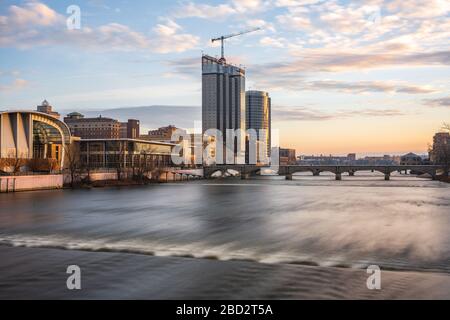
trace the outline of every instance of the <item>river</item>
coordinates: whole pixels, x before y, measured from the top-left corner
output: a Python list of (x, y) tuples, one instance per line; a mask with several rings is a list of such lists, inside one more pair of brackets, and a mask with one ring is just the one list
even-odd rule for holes
[[(343, 181), (335, 181), (332, 175), (317, 177), (302, 175), (295, 177), (293, 181), (286, 181), (281, 177), (262, 177), (249, 180), (231, 179), (185, 182), (135, 187), (30, 192), (0, 195), (0, 297), (32, 298), (37, 296), (36, 287), (50, 293), (41, 298), (68, 297), (62, 289), (52, 291), (55, 279), (64, 280), (64, 263), (76, 264), (88, 270), (89, 285), (103, 290), (86, 290), (78, 298), (243, 298), (373, 298), (365, 286), (365, 267), (377, 264), (393, 282), (401, 282), (379, 298), (428, 298), (423, 291), (425, 287), (440, 298), (448, 298), (450, 285), (450, 184), (397, 174), (389, 182), (381, 175), (359, 172), (355, 177), (344, 176)], [(330, 291), (326, 284), (343, 274), (346, 280)], [(105, 272), (116, 279), (116, 290), (107, 289)], [(156, 275), (170, 277), (171, 289), (167, 292), (166, 283), (155, 282)], [(268, 280), (249, 291), (244, 289), (256, 281), (251, 277), (260, 277)], [(235, 283), (240, 289), (224, 289), (229, 282)], [(280, 272), (284, 275), (277, 280), (267, 275)], [(408, 296), (407, 284), (417, 291), (412, 296)], [(300, 285), (303, 278), (311, 281)], [(408, 274), (408, 280), (399, 281)], [(23, 277), (31, 272), (33, 277)]]

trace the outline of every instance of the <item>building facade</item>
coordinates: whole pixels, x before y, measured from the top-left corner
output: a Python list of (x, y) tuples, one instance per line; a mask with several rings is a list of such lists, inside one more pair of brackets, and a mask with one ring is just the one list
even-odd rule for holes
[(42, 105), (37, 106), (37, 112), (48, 114), (58, 119), (60, 118), (60, 114), (58, 112), (54, 111), (53, 112), (53, 108), (46, 99), (40, 104)]
[[(245, 131), (246, 126), (245, 119), (245, 70), (236, 66), (227, 63), (223, 60), (204, 55), (202, 58), (202, 127), (203, 135), (207, 130), (216, 129), (221, 132), (224, 145), (224, 150), (223, 155), (225, 158), (226, 132), (227, 129), (241, 129)], [(236, 143), (234, 152), (234, 157), (238, 156), (245, 158), (245, 137), (241, 137), (240, 143)], [(239, 150), (238, 151), (236, 145), (238, 145)], [(216, 151), (212, 150), (213, 154)]]
[(141, 164), (143, 160), (147, 163), (156, 168), (169, 167), (172, 163), (171, 159), (172, 149), (175, 145), (170, 143), (148, 141), (133, 139), (82, 139), (80, 142), (80, 157), (81, 163), (84, 167), (95, 168), (115, 168), (119, 167), (125, 169), (134, 167), (138, 164)]
[[(271, 99), (268, 93), (263, 91), (246, 91), (246, 129), (252, 129), (256, 130), (257, 134), (258, 147), (265, 147), (267, 157), (270, 157), (271, 143)], [(261, 130), (264, 132), (263, 134)]]
[[(31, 111), (8, 111), (4, 112), (0, 112), (0, 159), (5, 167), (15, 166), (14, 170), (19, 170), (18, 166), (28, 167), (48, 165), (50, 161), (55, 164), (54, 168), (48, 168), (49, 171), (62, 168), (64, 164), (64, 147), (71, 143), (71, 136), (70, 131), (66, 124), (56, 118), (46, 113)], [(35, 171), (44, 171), (38, 168), (28, 168), (28, 170)], [(22, 161), (13, 161), (18, 158)], [(2, 171), (6, 168), (0, 168)]]
[(141, 138), (145, 140), (154, 141), (173, 142), (172, 139), (172, 135), (173, 135), (175, 131), (180, 130), (180, 129), (172, 125), (169, 125), (165, 127), (161, 127), (155, 130), (150, 130), (147, 135), (142, 135)]
[(64, 119), (64, 121), (69, 127), (73, 136), (79, 137), (83, 139), (117, 139), (124, 138), (135, 139), (139, 137), (140, 123), (138, 120), (130, 119), (126, 122), (119, 122), (118, 120), (100, 116), (95, 118), (86, 118), (81, 114), (77, 112), (74, 112), (67, 115)]
[(126, 122), (120, 122), (120, 138), (137, 139), (139, 139), (140, 135), (140, 121), (135, 119), (128, 119), (128, 121)]
[(296, 156), (296, 150), (294, 149), (280, 148), (279, 151), (279, 164), (282, 165), (296, 165), (297, 161)]
[(419, 165), (423, 164), (423, 160), (422, 157), (416, 154), (412, 153), (409, 153), (402, 156), (401, 157), (400, 164), (403, 165)]

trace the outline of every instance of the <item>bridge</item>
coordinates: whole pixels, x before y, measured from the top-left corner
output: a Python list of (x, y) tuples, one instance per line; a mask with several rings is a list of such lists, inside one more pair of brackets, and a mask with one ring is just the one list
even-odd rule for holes
[[(443, 166), (435, 165), (282, 165), (274, 168), (278, 168), (278, 174), (286, 177), (287, 180), (292, 180), (294, 174), (300, 172), (310, 172), (315, 176), (319, 176), (321, 172), (330, 172), (336, 175), (335, 176), (336, 180), (342, 180), (342, 174), (347, 173), (351, 176), (354, 176), (356, 171), (366, 171), (379, 172), (385, 175), (384, 176), (385, 180), (389, 180), (392, 172), (404, 172), (410, 171), (419, 174), (429, 174), (431, 179), (435, 180), (437, 176), (437, 171), (444, 168)], [(254, 175), (260, 174), (262, 169), (270, 169), (270, 167), (253, 165), (217, 165), (213, 166), (204, 167), (204, 178), (211, 178), (214, 173), (220, 171), (222, 174), (231, 169), (240, 172), (242, 179), (247, 179)]]

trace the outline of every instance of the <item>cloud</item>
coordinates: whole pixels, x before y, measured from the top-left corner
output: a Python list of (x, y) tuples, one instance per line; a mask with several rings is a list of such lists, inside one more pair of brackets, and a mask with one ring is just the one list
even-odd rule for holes
[(411, 53), (404, 54), (400, 53), (367, 53), (343, 52), (313, 49), (298, 51), (294, 55), (298, 58), (289, 61), (276, 63), (269, 63), (254, 69), (263, 70), (268, 74), (284, 74), (316, 72), (340, 72), (352, 70), (372, 69), (379, 68), (397, 66), (407, 67), (414, 66), (429, 66), (433, 65), (438, 66), (450, 65), (450, 51)]
[(201, 69), (200, 65), (201, 61), (200, 58), (196, 57), (190, 57), (188, 58), (184, 58), (176, 60), (172, 60), (166, 61), (166, 65), (167, 65), (173, 69), (175, 73), (191, 77), (194, 76), (200, 76)]
[(278, 7), (293, 7), (309, 5), (316, 4), (326, 0), (276, 0), (274, 4)]
[(283, 38), (276, 38), (267, 36), (262, 38), (259, 41), (260, 45), (268, 47), (277, 48), (285, 48), (287, 45), (287, 39)]
[(7, 16), (0, 16), (0, 46), (27, 49), (37, 46), (75, 46), (98, 51), (126, 51), (147, 50), (159, 53), (182, 52), (194, 48), (199, 41), (198, 37), (182, 32), (182, 27), (171, 20), (167, 19), (155, 27), (152, 34), (148, 35), (132, 29), (125, 25), (117, 23), (110, 23), (93, 28), (84, 26), (79, 30), (68, 30), (66, 26), (66, 18), (44, 4), (36, 2), (28, 2), (23, 7), (13, 6), (9, 7)]
[(399, 110), (393, 109), (364, 109), (356, 110), (358, 109), (346, 110), (338, 110), (334, 112), (325, 112), (306, 107), (273, 107), (273, 121), (277, 122), (290, 121), (324, 121), (357, 117), (382, 117), (401, 116), (405, 114)]
[(183, 5), (176, 9), (174, 15), (177, 18), (186, 18), (193, 17), (207, 19), (211, 19), (222, 18), (236, 13), (235, 9), (228, 4), (221, 4), (216, 6), (212, 5), (204, 4), (198, 4), (191, 2)]
[(426, 94), (435, 92), (435, 90), (429, 87), (423, 86), (411, 85), (402, 83), (398, 83), (390, 81), (371, 81), (349, 82), (324, 80), (322, 81), (312, 81), (299, 84), (298, 88), (304, 90), (335, 90), (347, 93), (355, 93), (355, 94), (372, 92), (395, 93), (420, 94)]
[(17, 78), (18, 79), (14, 79), (14, 80), (12, 83), (4, 85), (0, 85), (0, 91), (5, 92), (7, 92), (21, 89), (25, 87), (29, 84), (28, 81), (23, 79)]
[(9, 6), (9, 16), (0, 16), (0, 26), (2, 31), (14, 27), (18, 27), (22, 26), (26, 27), (30, 24), (41, 26), (47, 26), (52, 25), (63, 20), (61, 16), (51, 9), (44, 4), (37, 2), (30, 2), (21, 7), (15, 5)]
[(437, 98), (435, 99), (425, 99), (424, 101), (425, 105), (432, 107), (450, 107), (450, 96), (446, 96), (448, 97)]
[(213, 20), (220, 19), (234, 15), (240, 15), (253, 12), (253, 13), (263, 11), (270, 7), (270, 1), (258, 0), (233, 0), (217, 5), (213, 5), (191, 2), (185, 3), (175, 9), (173, 16), (176, 18), (197, 18)]
[(263, 30), (259, 31), (260, 33), (263, 31), (267, 32), (268, 31), (273, 33), (277, 31), (276, 30), (274, 24), (262, 19), (247, 19), (245, 25), (246, 23), (246, 27), (253, 28), (260, 28)]
[(280, 15), (276, 17), (276, 19), (278, 23), (286, 28), (291, 29), (296, 29), (300, 30), (311, 29), (312, 25), (311, 21), (309, 17), (303, 14), (302, 15), (302, 16), (290, 14), (285, 14), (287, 15)]
[(450, 2), (447, 0), (427, 0), (425, 8), (424, 6), (424, 2), (420, 0), (410, 0), (406, 1), (400, 0), (394, 0), (386, 3), (386, 9), (392, 12), (395, 12), (403, 17), (412, 18), (431, 18), (440, 16), (444, 16), (450, 12)]
[(198, 45), (199, 41), (199, 37), (190, 34), (184, 33), (176, 33), (183, 28), (174, 21), (170, 19), (166, 19), (165, 24), (158, 24), (154, 29), (155, 34), (157, 35), (154, 46), (154, 51), (161, 53), (178, 52), (182, 52), (193, 48)]

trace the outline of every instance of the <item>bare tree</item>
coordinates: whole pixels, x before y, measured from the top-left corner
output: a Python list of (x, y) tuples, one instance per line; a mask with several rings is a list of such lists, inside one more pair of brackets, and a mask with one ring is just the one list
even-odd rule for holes
[(8, 155), (8, 157), (6, 160), (8, 168), (9, 167), (12, 169), (12, 173), (15, 175), (20, 172), (21, 167), (25, 164), (25, 162), (22, 155), (17, 157), (14, 152), (10, 152)]
[(70, 176), (70, 183), (72, 188), (74, 188), (77, 179), (78, 179), (80, 172), (81, 166), (81, 162), (79, 144), (75, 143), (70, 143), (72, 144), (67, 144), (64, 146), (65, 158), (65, 169), (69, 172)]
[(151, 175), (153, 180), (157, 173), (157, 168), (158, 168), (157, 164), (154, 160), (154, 154), (158, 148), (152, 147), (147, 150), (136, 156), (133, 163), (133, 173), (135, 178), (141, 182), (143, 182), (149, 179), (149, 175)]
[(442, 126), (442, 129), (446, 131), (450, 132), (450, 123), (448, 123), (444, 122)]
[(125, 171), (127, 167), (126, 163), (127, 161), (126, 156), (127, 158), (127, 147), (125, 142), (120, 140), (119, 144), (119, 148), (115, 156), (115, 161), (114, 165), (117, 173), (117, 178), (119, 181), (122, 180), (123, 174)]

